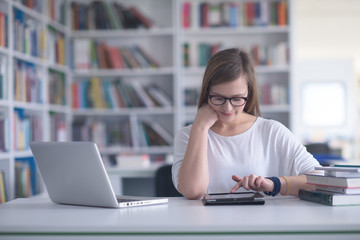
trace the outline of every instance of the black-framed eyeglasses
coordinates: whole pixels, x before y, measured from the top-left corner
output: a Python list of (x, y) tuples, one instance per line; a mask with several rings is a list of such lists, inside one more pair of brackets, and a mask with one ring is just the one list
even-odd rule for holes
[(233, 97), (229, 98), (215, 95), (209, 95), (210, 102), (215, 105), (218, 106), (225, 104), (226, 100), (230, 100), (228, 101), (235, 107), (239, 107), (244, 105), (248, 99), (248, 97)]

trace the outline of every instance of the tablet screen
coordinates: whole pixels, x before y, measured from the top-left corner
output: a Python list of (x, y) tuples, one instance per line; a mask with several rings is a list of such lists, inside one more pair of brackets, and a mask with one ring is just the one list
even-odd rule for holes
[(229, 193), (219, 194), (209, 194), (209, 198), (212, 199), (210, 198), (217, 199), (225, 199), (242, 198), (250, 198), (254, 197), (254, 193), (252, 192), (248, 193), (234, 194)]

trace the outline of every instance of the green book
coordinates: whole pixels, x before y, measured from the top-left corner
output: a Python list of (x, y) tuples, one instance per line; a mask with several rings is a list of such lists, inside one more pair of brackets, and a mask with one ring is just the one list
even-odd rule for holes
[(360, 205), (360, 194), (344, 194), (325, 191), (319, 190), (310, 190), (300, 189), (298, 195), (301, 200), (303, 200), (322, 204), (332, 206), (337, 206), (356, 205)]

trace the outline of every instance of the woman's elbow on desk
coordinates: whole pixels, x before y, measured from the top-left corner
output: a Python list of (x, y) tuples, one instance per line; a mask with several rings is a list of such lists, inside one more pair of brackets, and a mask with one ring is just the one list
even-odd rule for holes
[(178, 191), (188, 199), (190, 200), (194, 200), (199, 199), (206, 193), (206, 188), (205, 190), (197, 187), (186, 187), (186, 189), (183, 189), (179, 183), (178, 187)]

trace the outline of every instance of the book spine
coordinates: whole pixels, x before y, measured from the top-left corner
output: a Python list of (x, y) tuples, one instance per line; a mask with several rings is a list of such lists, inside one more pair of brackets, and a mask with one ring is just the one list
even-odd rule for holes
[(316, 192), (308, 191), (301, 189), (300, 188), (298, 195), (300, 199), (307, 201), (318, 203), (326, 205), (333, 206), (333, 201), (332, 196), (321, 193)]

